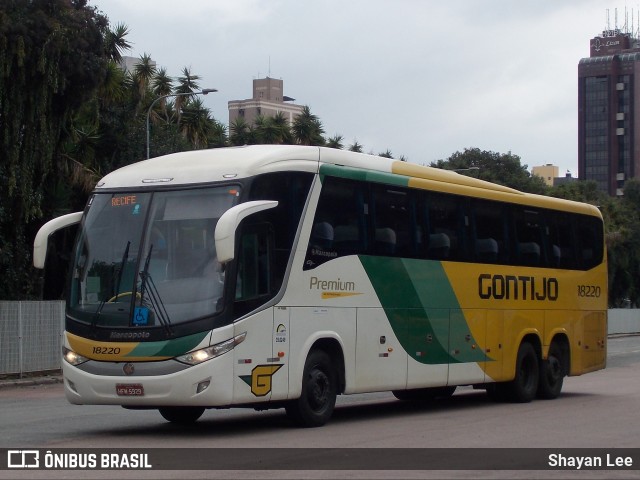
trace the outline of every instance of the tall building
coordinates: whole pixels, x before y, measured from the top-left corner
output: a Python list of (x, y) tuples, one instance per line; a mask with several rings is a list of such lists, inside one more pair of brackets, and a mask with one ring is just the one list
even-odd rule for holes
[(295, 117), (302, 112), (303, 106), (290, 103), (296, 100), (283, 94), (283, 80), (268, 77), (260, 79), (253, 79), (253, 95), (251, 99), (241, 100), (233, 100), (228, 102), (229, 118), (229, 126), (233, 123), (237, 117), (243, 117), (248, 124), (252, 124), (255, 119), (258, 115), (274, 117), (278, 112), (282, 112), (291, 124)]
[(640, 175), (640, 42), (630, 33), (615, 29), (606, 31), (590, 40), (590, 56), (580, 60), (578, 68), (578, 115), (579, 119), (578, 132), (578, 176), (580, 180), (594, 180), (600, 189), (612, 195), (622, 195), (625, 181)]

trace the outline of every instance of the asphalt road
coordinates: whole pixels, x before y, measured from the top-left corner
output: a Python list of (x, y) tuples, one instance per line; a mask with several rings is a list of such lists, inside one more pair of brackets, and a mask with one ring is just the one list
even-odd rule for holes
[[(212, 455), (221, 448), (248, 449), (255, 453), (265, 449), (313, 448), (318, 449), (362, 449), (444, 448), (461, 449), (451, 454), (479, 455), (483, 448), (536, 448), (563, 451), (568, 448), (609, 450), (640, 447), (640, 416), (637, 412), (640, 401), (640, 335), (608, 339), (608, 369), (579, 377), (566, 378), (562, 396), (554, 401), (535, 401), (529, 404), (492, 403), (483, 391), (460, 387), (451, 399), (418, 405), (400, 402), (389, 393), (381, 393), (340, 397), (334, 416), (325, 427), (313, 429), (299, 429), (292, 426), (282, 410), (258, 412), (240, 409), (207, 411), (194, 426), (182, 427), (167, 423), (156, 411), (129, 411), (113, 406), (73, 406), (65, 401), (61, 383), (0, 389), (0, 449), (95, 449), (126, 448), (132, 451), (153, 448), (209, 449)], [(202, 471), (85, 471), (54, 472), (50, 471), (0, 471), (0, 478), (346, 478), (469, 478), (469, 472), (442, 470), (435, 472), (423, 470), (321, 470), (310, 456), (309, 471), (288, 470)], [(482, 470), (473, 472), (473, 478), (640, 478), (640, 452), (633, 470), (567, 470), (557, 473), (542, 470), (536, 471)], [(510, 451), (504, 449), (507, 465)], [(385, 450), (370, 450), (383, 455)], [(206, 455), (207, 450), (195, 452)]]

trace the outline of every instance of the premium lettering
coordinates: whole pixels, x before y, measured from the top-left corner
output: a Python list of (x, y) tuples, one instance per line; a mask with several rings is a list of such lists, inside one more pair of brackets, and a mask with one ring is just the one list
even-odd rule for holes
[(525, 300), (542, 301), (546, 300), (555, 301), (558, 299), (559, 291), (559, 284), (557, 279), (553, 277), (541, 277), (506, 275), (493, 275), (484, 273), (479, 275), (478, 280), (478, 294), (481, 299), (512, 300)]
[(322, 280), (314, 276), (310, 278), (310, 283), (309, 288), (312, 290), (320, 290), (325, 291), (329, 290), (334, 291), (355, 291), (355, 282), (347, 281), (342, 281), (339, 277), (335, 280)]

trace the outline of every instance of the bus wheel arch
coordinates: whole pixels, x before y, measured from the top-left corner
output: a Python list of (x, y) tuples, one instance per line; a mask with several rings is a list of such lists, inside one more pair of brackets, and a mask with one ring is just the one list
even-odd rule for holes
[(318, 427), (324, 425), (332, 415), (335, 405), (337, 395), (343, 391), (344, 379), (344, 361), (342, 357), (342, 351), (337, 341), (330, 339), (323, 339), (316, 342), (310, 350), (305, 362), (301, 381), (302, 385), (300, 397), (287, 403), (285, 408), (288, 416), (293, 420), (296, 425), (303, 427)]
[(537, 394), (538, 398), (550, 400), (559, 397), (563, 384), (563, 380), (570, 370), (570, 349), (567, 337), (563, 334), (557, 334), (553, 339), (549, 347), (547, 358), (540, 361), (540, 376)]

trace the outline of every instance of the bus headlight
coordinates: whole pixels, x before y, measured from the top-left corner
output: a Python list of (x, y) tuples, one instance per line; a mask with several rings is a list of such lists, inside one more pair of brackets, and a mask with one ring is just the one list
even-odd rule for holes
[(71, 365), (76, 366), (83, 363), (88, 361), (89, 359), (65, 347), (62, 347), (62, 351), (64, 360)]
[(246, 339), (246, 332), (241, 334), (227, 340), (211, 346), (197, 350), (175, 358), (177, 361), (191, 365), (196, 365), (221, 355), (231, 350), (240, 343)]

